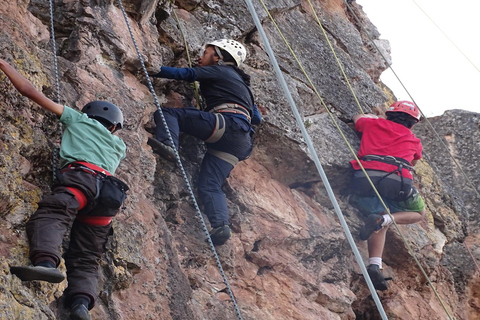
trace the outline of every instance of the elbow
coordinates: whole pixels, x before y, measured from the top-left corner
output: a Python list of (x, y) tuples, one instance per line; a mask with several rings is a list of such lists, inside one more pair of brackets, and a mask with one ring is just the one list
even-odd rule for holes
[(29, 83), (27, 84), (25, 84), (18, 87), (17, 89), (19, 93), (28, 98), (30, 98), (36, 94), (37, 92), (36, 88), (35, 88)]

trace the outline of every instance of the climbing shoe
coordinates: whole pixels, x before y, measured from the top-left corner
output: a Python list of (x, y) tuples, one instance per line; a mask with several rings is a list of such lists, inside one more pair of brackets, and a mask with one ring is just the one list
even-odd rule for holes
[(72, 305), (72, 307), (70, 313), (70, 320), (91, 320), (91, 318), (87, 307), (83, 304), (79, 303), (79, 304)]
[(229, 226), (228, 225), (224, 225), (216, 228), (213, 228), (210, 232), (210, 237), (214, 245), (221, 245), (225, 244), (228, 239), (229, 239), (231, 235), (231, 231)]
[(66, 277), (56, 268), (52, 268), (41, 266), (18, 266), (10, 268), (11, 273), (14, 274), (23, 281), (30, 281), (35, 280), (46, 281), (52, 283), (59, 283), (63, 281)]
[(374, 264), (371, 264), (367, 267), (367, 271), (370, 278), (372, 282), (374, 287), (378, 290), (383, 291), (387, 290), (387, 285), (386, 280), (383, 276), (378, 265)]
[(373, 233), (377, 231), (382, 229), (382, 224), (384, 221), (384, 219), (382, 215), (375, 214), (371, 214), (366, 218), (364, 227), (360, 230), (360, 239), (363, 240), (368, 240), (372, 234)]
[(161, 142), (154, 138), (150, 137), (149, 136), (147, 144), (151, 146), (153, 151), (167, 160), (173, 162), (177, 161), (176, 160), (175, 152), (174, 148)]

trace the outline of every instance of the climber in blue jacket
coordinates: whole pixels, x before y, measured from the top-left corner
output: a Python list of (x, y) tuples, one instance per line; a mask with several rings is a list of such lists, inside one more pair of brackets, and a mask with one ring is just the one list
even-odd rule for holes
[(161, 117), (160, 110), (155, 111), (154, 118), (156, 124), (155, 133), (155, 139), (150, 138), (148, 143), (156, 153), (171, 161), (175, 161), (175, 155), (174, 146), (178, 151), (179, 137), (180, 131), (196, 137), (206, 142), (207, 152), (203, 158), (198, 181), (198, 193), (211, 226), (210, 236), (214, 245), (223, 245), (231, 236), (228, 208), (225, 194), (222, 190), (222, 186), (231, 171), (238, 162), (244, 160), (251, 154), (253, 145), (253, 132), (252, 125), (261, 123), (261, 117), (254, 102), (254, 98), (250, 89), (250, 76), (239, 68), (246, 58), (246, 49), (237, 41), (226, 39), (209, 42), (198, 62), (198, 67), (190, 68), (176, 68), (162, 66), (160, 72), (150, 76), (154, 77), (183, 80), (190, 82), (198, 81), (206, 106), (204, 110), (200, 110), (193, 108), (161, 108), (174, 144), (170, 141)]

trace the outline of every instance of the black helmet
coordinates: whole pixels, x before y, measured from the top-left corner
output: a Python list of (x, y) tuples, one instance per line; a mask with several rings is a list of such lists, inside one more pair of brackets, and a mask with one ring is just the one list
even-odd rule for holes
[(109, 121), (112, 125), (118, 125), (115, 131), (121, 129), (123, 126), (123, 116), (122, 112), (119, 107), (109, 102), (105, 101), (92, 101), (87, 104), (82, 108), (82, 112), (86, 114), (91, 118)]

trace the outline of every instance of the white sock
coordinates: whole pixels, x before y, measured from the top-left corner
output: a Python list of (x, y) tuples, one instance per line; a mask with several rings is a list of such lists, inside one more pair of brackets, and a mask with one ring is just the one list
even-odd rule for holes
[(386, 227), (390, 226), (393, 222), (393, 215), (385, 214), (383, 215), (384, 221), (382, 224), (382, 227)]
[(373, 264), (378, 265), (381, 270), (382, 268), (382, 258), (380, 257), (370, 257), (368, 260), (368, 265)]

